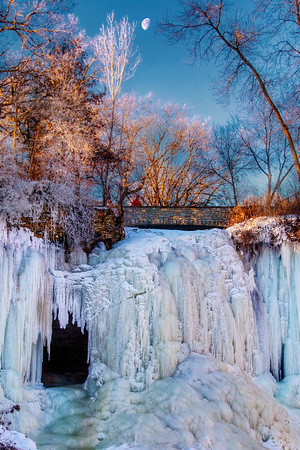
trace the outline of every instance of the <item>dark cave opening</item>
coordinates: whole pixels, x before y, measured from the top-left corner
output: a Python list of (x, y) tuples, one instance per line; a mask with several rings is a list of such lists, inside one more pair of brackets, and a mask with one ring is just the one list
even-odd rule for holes
[(77, 324), (72, 324), (72, 316), (69, 314), (69, 322), (65, 329), (60, 328), (58, 319), (53, 320), (52, 327), (52, 337), (50, 351), (50, 360), (48, 356), (47, 348), (44, 348), (43, 358), (42, 375), (41, 380), (45, 387), (64, 386), (78, 384), (83, 384), (87, 378), (89, 366), (87, 362), (88, 352), (88, 334), (86, 328), (83, 334)]

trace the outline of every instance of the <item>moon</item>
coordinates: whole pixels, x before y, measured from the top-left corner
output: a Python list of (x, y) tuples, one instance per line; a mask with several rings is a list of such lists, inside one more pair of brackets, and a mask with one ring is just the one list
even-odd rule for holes
[(150, 24), (150, 18), (146, 18), (142, 21), (141, 25), (144, 30), (147, 30), (149, 28)]

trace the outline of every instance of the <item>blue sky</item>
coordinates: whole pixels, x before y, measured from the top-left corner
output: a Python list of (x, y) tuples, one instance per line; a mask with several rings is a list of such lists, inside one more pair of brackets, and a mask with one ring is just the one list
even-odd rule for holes
[[(204, 62), (200, 66), (187, 63), (188, 56), (186, 48), (180, 44), (172, 45), (167, 43), (165, 37), (156, 34), (154, 28), (157, 21), (161, 20), (166, 12), (171, 16), (177, 11), (177, 0), (78, 0), (74, 13), (79, 18), (81, 27), (85, 29), (89, 36), (93, 36), (99, 32), (99, 28), (106, 20), (107, 13), (114, 11), (116, 19), (120, 20), (123, 16), (128, 16), (130, 22), (137, 22), (135, 44), (139, 49), (143, 61), (138, 67), (135, 76), (123, 85), (123, 91), (133, 91), (142, 96), (152, 91), (155, 98), (165, 103), (171, 101), (182, 105), (186, 104), (188, 108), (192, 108), (192, 114), (196, 114), (204, 119), (210, 117), (211, 122), (224, 124), (229, 117), (230, 110), (225, 111), (216, 101), (212, 88), (212, 80), (215, 75), (215, 67)], [(151, 20), (151, 24), (148, 30), (144, 31), (141, 26), (141, 21), (148, 16)], [(242, 4), (247, 0), (240, 0)]]

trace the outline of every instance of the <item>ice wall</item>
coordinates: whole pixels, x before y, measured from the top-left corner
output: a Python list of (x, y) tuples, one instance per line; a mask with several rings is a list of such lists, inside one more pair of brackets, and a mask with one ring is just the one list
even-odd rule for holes
[(190, 232), (166, 231), (143, 231), (131, 230), (126, 238), (108, 253), (100, 245), (90, 256), (89, 265), (83, 264), (73, 267), (73, 273), (55, 272), (55, 307), (62, 325), (66, 325), (69, 311), (82, 328), (86, 323), (89, 333), (89, 352), (92, 364), (105, 363), (110, 369), (131, 380), (133, 389), (142, 390), (154, 381), (174, 373), (175, 367), (191, 352), (211, 354), (223, 362), (237, 365), (248, 372), (257, 375), (270, 371), (277, 380), (287, 375), (299, 374), (299, 339), (300, 302), (299, 254), (297, 245), (285, 243), (275, 249), (262, 244), (248, 274), (225, 231), (217, 230)]

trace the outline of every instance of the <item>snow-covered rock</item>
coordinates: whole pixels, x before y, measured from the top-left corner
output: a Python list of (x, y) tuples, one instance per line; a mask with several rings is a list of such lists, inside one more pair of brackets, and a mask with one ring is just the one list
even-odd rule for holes
[(14, 448), (16, 450), (36, 450), (37, 448), (35, 443), (31, 440), (27, 438), (24, 434), (14, 431), (9, 430), (4, 427), (0, 425), (0, 444), (5, 447), (1, 447), (4, 448), (10, 446)]

